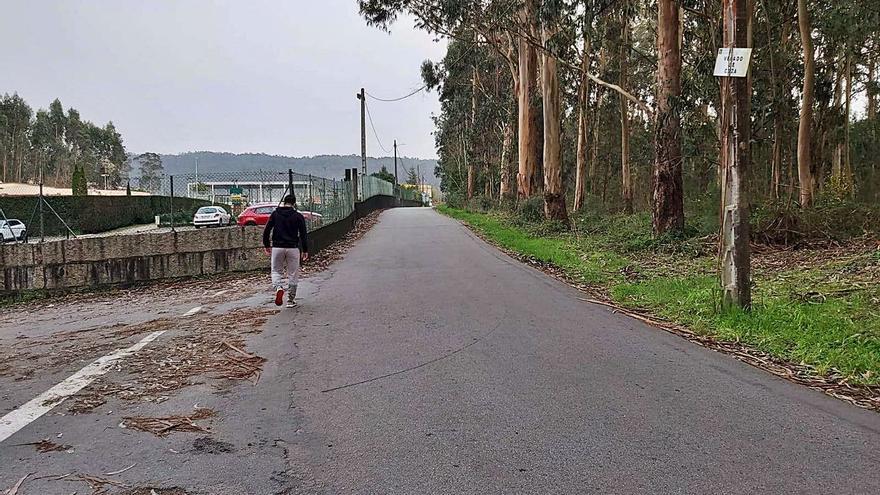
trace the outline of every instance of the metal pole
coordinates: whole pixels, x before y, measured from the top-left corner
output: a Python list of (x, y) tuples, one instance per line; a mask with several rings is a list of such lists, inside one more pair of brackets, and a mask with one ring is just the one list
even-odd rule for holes
[(362, 168), (362, 175), (366, 175), (367, 173), (366, 141), (365, 114), (365, 91), (363, 87), (357, 97), (360, 101), (361, 125), (361, 146)]
[(396, 197), (399, 196), (398, 192), (399, 186), (398, 171), (397, 148), (397, 143), (395, 138), (393, 145), (394, 149), (394, 179), (395, 177), (394, 186), (394, 194)]
[(309, 210), (310, 212), (314, 212), (314, 206), (313, 197), (314, 199), (313, 190), (313, 178), (311, 173), (308, 177), (309, 181), (308, 186), (309, 206)]
[(43, 171), (42, 166), (40, 172), (39, 195), (39, 203), (40, 225), (40, 233), (41, 243), (45, 241), (44, 232), (44, 211), (43, 206), (44, 202), (43, 189)]
[(169, 200), (171, 220), (171, 226), (172, 232), (175, 232), (175, 219), (173, 202), (174, 196), (174, 175), (169, 176), (170, 180), (170, 196)]
[[(289, 194), (293, 195), (295, 196), (293, 180), (293, 173), (292, 169), (288, 169), (288, 188)], [(282, 200), (283, 202), (283, 197)]]

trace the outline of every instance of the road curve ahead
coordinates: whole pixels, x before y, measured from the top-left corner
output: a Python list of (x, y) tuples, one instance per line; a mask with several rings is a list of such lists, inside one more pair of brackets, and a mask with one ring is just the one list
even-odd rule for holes
[(291, 328), (297, 351), (292, 356), (290, 394), (298, 431), (288, 439), (290, 466), (317, 491), (328, 493), (880, 493), (880, 415), (863, 411), (595, 305), (578, 300), (579, 292), (511, 259), (472, 235), (467, 229), (429, 209), (396, 209), (384, 213), (379, 224), (308, 294)]

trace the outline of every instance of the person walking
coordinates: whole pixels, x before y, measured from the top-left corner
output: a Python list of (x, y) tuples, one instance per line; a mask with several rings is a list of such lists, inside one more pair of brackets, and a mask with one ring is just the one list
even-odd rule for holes
[(270, 216), (263, 233), (263, 242), (266, 253), (271, 259), (271, 274), (272, 286), (275, 291), (275, 304), (279, 306), (283, 304), (285, 289), (285, 269), (287, 280), (286, 284), (288, 299), (287, 307), (296, 307), (295, 299), (296, 295), (300, 262), (308, 259), (308, 243), (306, 223), (303, 215), (295, 209), (296, 199), (294, 194), (286, 195), (282, 203)]

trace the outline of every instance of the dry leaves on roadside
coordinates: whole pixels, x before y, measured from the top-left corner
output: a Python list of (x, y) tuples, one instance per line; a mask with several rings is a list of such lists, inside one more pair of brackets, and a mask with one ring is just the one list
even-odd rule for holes
[(123, 427), (151, 433), (157, 436), (162, 437), (174, 432), (199, 432), (203, 433), (209, 431), (195, 422), (216, 416), (216, 414), (213, 410), (205, 408), (199, 408), (189, 415), (181, 415), (161, 417), (124, 417), (120, 426)]
[(41, 441), (19, 444), (16, 446), (34, 446), (37, 451), (41, 453), (58, 452), (66, 451), (72, 448), (70, 445), (62, 445), (52, 442), (48, 439), (39, 440)]

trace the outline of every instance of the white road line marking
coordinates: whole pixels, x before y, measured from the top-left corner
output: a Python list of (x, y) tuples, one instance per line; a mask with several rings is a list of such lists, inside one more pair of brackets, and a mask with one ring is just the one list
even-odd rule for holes
[(71, 376), (30, 401), (0, 418), (0, 442), (2, 442), (61, 403), (67, 398), (83, 389), (98, 377), (108, 372), (112, 364), (117, 361), (133, 354), (155, 340), (165, 332), (165, 330), (151, 333), (135, 344), (125, 349), (121, 349), (96, 360)]
[(193, 308), (188, 311), (181, 316), (185, 317), (194, 315), (202, 310), (202, 306), (198, 306), (198, 307)]

